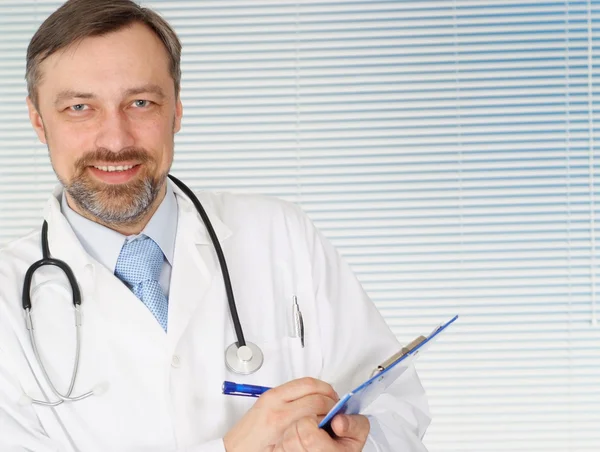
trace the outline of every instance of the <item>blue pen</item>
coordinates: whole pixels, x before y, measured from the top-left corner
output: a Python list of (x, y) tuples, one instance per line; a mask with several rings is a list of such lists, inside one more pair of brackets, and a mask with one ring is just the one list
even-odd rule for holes
[(249, 384), (240, 384), (229, 381), (224, 381), (222, 388), (222, 393), (226, 395), (230, 395), (252, 397), (258, 397), (265, 392), (272, 388), (268, 387)]

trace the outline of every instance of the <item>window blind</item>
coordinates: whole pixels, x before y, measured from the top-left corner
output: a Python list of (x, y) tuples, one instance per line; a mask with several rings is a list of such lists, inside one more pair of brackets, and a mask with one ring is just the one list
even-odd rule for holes
[[(600, 156), (598, 152), (600, 36), (600, 1), (533, 1), (511, 0), (463, 1), (285, 1), (179, 1), (143, 1), (161, 12), (177, 30), (184, 44), (182, 94), (185, 121), (177, 140), (173, 172), (194, 188), (262, 193), (299, 203), (347, 260), (403, 344), (458, 312), (461, 320), (416, 364), (430, 399), (433, 422), (424, 440), (430, 451), (600, 451), (600, 337), (598, 289), (598, 197)], [(0, 244), (39, 224), (40, 209), (55, 182), (45, 148), (39, 145), (28, 123), (25, 106), (24, 59), (26, 44), (40, 23), (60, 1), (0, 1)]]

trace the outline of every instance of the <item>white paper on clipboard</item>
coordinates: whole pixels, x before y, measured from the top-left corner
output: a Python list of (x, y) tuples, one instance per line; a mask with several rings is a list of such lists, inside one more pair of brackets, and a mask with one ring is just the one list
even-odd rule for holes
[(319, 427), (326, 430), (332, 435), (330, 423), (334, 416), (338, 414), (356, 414), (360, 413), (365, 409), (395, 381), (401, 375), (408, 369), (413, 361), (429, 347), (443, 331), (458, 319), (458, 314), (450, 320), (434, 329), (434, 331), (423, 341), (412, 349), (408, 351), (380, 372), (373, 376), (353, 390), (343, 396), (320, 423)]

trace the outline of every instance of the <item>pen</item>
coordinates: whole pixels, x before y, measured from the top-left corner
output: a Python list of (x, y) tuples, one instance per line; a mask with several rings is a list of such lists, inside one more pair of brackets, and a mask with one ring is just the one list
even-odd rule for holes
[(230, 395), (252, 397), (258, 397), (265, 392), (272, 388), (268, 387), (249, 384), (241, 384), (229, 381), (224, 381), (222, 388), (222, 393), (226, 395)]
[(294, 325), (295, 329), (296, 337), (300, 337), (301, 343), (302, 348), (304, 348), (304, 326), (302, 314), (300, 310), (296, 296), (294, 294), (293, 299), (293, 303)]

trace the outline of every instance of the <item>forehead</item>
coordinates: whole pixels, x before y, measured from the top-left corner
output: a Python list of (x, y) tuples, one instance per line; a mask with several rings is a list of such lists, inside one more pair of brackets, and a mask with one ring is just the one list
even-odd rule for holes
[(169, 90), (168, 85), (174, 85), (169, 69), (169, 58), (165, 47), (156, 34), (145, 25), (135, 23), (122, 29), (100, 36), (88, 37), (49, 56), (40, 66), (42, 78), (38, 86), (38, 95), (40, 100), (61, 91), (69, 90), (93, 93), (98, 96), (113, 96), (117, 93), (142, 85), (160, 85), (166, 93), (173, 93), (174, 87)]

